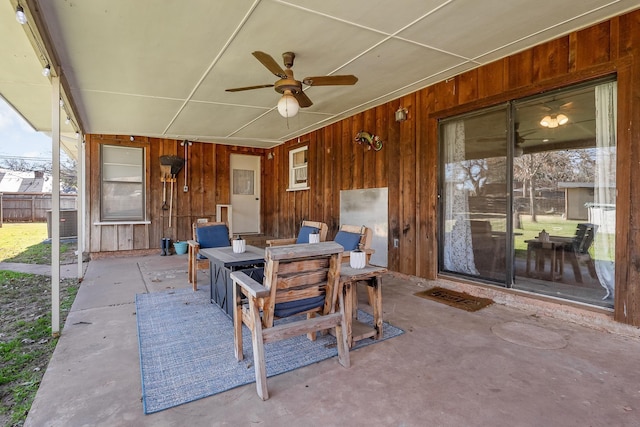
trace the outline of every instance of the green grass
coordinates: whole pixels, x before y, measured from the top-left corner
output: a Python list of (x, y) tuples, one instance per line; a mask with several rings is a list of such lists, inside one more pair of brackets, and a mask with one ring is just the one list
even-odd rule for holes
[(43, 240), (47, 238), (47, 223), (4, 223), (0, 230), (0, 261), (4, 261), (12, 258), (18, 255), (27, 248), (34, 245), (40, 244)]
[[(528, 244), (524, 241), (537, 237), (543, 229), (548, 233), (553, 236), (573, 237), (578, 224), (586, 221), (582, 220), (567, 220), (557, 215), (537, 215), (537, 222), (533, 222), (530, 215), (520, 215), (521, 228), (514, 228), (514, 246), (516, 257), (526, 257), (527, 249)], [(504, 231), (506, 228), (506, 221), (502, 218), (500, 219), (490, 219), (491, 225), (493, 231)], [(609, 240), (611, 254), (615, 254), (615, 238)], [(592, 257), (596, 260), (595, 247), (592, 245), (589, 251)]]
[(525, 240), (536, 238), (543, 229), (552, 236), (561, 236), (570, 237), (574, 236), (576, 230), (577, 224), (584, 222), (579, 220), (567, 220), (563, 219), (559, 216), (543, 215), (538, 215), (535, 223), (531, 221), (530, 215), (521, 215), (521, 222), (522, 228), (513, 229), (515, 233), (523, 233), (515, 236), (515, 249), (526, 251), (527, 247)]
[[(9, 426), (20, 426), (24, 423), (45, 371), (58, 340), (52, 336), (51, 319), (51, 277), (0, 270), (0, 425)], [(5, 224), (0, 229), (0, 253), (2, 260), (17, 262), (50, 262), (50, 245), (41, 243), (46, 236), (46, 224)], [(60, 284), (60, 305), (61, 329), (79, 288), (77, 279), (65, 279)]]
[[(43, 242), (47, 237), (47, 223), (4, 223), (0, 230), (0, 261), (9, 262), (33, 264), (51, 264), (51, 245)], [(72, 246), (65, 243), (60, 243), (60, 256), (72, 250)]]

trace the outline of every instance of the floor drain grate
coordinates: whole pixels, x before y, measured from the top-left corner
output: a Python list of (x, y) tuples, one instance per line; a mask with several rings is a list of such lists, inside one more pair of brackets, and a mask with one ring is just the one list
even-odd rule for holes
[(478, 297), (465, 293), (451, 290), (439, 287), (436, 287), (428, 290), (416, 293), (415, 295), (424, 298), (443, 303), (453, 307), (462, 309), (468, 311), (477, 311), (493, 303), (492, 299)]

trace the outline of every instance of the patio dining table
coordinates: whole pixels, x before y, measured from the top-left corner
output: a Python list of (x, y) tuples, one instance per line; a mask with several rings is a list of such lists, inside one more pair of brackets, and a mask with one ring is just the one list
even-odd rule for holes
[(221, 307), (226, 314), (233, 320), (233, 314), (234, 310), (233, 301), (233, 282), (230, 276), (232, 271), (240, 270), (257, 267), (262, 267), (264, 263), (265, 249), (249, 245), (247, 245), (244, 253), (234, 253), (232, 246), (214, 248), (200, 249), (200, 253), (208, 258), (210, 262), (210, 272), (209, 276), (210, 284), (210, 296), (211, 302), (216, 304)]
[[(572, 237), (556, 236), (549, 236), (548, 241), (543, 241), (538, 238), (529, 239), (524, 241), (527, 245), (526, 273), (529, 277), (531, 271), (530, 267), (531, 257), (532, 252), (535, 256), (535, 269), (539, 274), (545, 270), (545, 260), (547, 252), (550, 256), (551, 263), (549, 280), (553, 282), (556, 280), (555, 274), (556, 270), (556, 266), (558, 266), (558, 272), (561, 278), (563, 273), (564, 261), (564, 253), (563, 249), (565, 245), (572, 242)], [(560, 252), (560, 259), (558, 264), (558, 252)]]
[[(340, 284), (340, 292), (344, 293), (346, 323), (348, 338), (348, 344), (350, 348), (358, 341), (370, 337), (377, 339), (381, 338), (383, 325), (382, 310), (381, 276), (387, 272), (386, 268), (368, 265), (361, 269), (355, 269), (346, 264), (341, 265)], [(232, 247), (224, 247), (203, 249), (199, 251), (210, 260), (210, 296), (211, 302), (217, 304), (232, 321), (234, 315), (233, 292), (233, 281), (230, 276), (233, 271), (242, 270), (264, 266), (265, 249), (253, 246), (247, 245), (244, 253), (234, 253)], [(370, 327), (358, 321), (356, 291), (358, 282), (363, 282), (367, 284), (368, 300), (373, 310), (374, 326)]]

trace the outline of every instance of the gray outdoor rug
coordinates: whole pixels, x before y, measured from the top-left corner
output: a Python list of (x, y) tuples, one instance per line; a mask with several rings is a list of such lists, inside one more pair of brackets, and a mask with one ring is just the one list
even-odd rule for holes
[[(235, 359), (233, 346), (233, 323), (219, 307), (210, 303), (206, 292), (194, 292), (189, 289), (136, 295), (136, 304), (144, 413), (149, 414), (215, 394), (255, 381), (251, 341), (249, 330), (245, 328), (243, 333), (245, 358), (240, 363)], [(325, 335), (313, 342), (302, 336), (265, 345), (267, 375), (270, 377), (337, 356), (336, 340), (333, 336)], [(383, 340), (402, 334), (403, 330), (384, 323)], [(372, 324), (372, 316), (360, 310), (358, 316), (362, 322)], [(354, 349), (378, 342), (370, 338), (358, 342)], [(344, 369), (336, 361), (335, 369)]]

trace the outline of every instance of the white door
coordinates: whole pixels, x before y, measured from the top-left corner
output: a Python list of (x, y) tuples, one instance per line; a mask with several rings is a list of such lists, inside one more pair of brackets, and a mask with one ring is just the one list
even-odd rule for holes
[(230, 181), (231, 185), (231, 197), (233, 232), (235, 234), (260, 233), (260, 189), (261, 157), (257, 156), (232, 154), (230, 160), (231, 177)]

